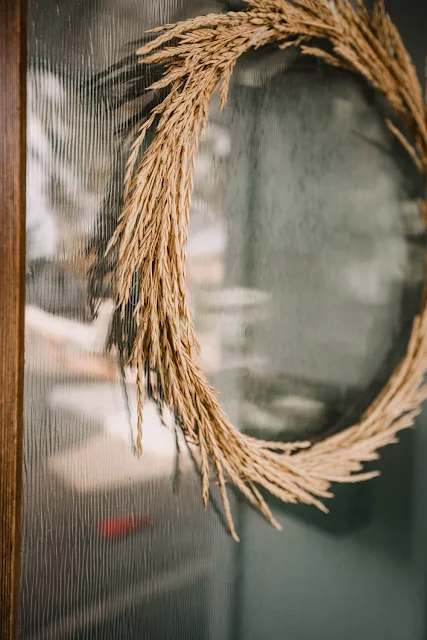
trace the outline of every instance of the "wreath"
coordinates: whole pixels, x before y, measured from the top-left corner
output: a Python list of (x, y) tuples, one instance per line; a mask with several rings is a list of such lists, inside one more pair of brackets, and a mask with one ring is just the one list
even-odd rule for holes
[[(161, 65), (165, 73), (150, 87), (163, 97), (139, 127), (133, 141), (125, 174), (124, 207), (107, 250), (115, 265), (116, 316), (123, 340), (130, 344), (124, 357), (136, 370), (138, 411), (137, 450), (142, 453), (143, 406), (146, 394), (156, 402), (160, 410), (170, 408), (189, 445), (197, 445), (203, 503), (208, 505), (212, 475), (219, 486), (230, 533), (237, 540), (226, 485), (232, 482), (274, 527), (280, 528), (265, 499), (263, 489), (287, 503), (307, 503), (327, 512), (323, 499), (331, 497), (331, 483), (360, 482), (378, 475), (377, 471), (364, 472), (362, 464), (378, 459), (377, 449), (396, 441), (397, 432), (412, 426), (427, 392), (423, 377), (427, 359), (427, 313), (425, 296), (419, 314), (415, 319), (407, 352), (379, 396), (365, 412), (359, 423), (317, 442), (276, 442), (261, 440), (239, 432), (229, 422), (218, 401), (217, 393), (198, 366), (198, 346), (193, 322), (186, 300), (186, 249), (195, 157), (208, 120), (210, 98), (218, 88), (223, 107), (236, 61), (248, 50), (275, 43), (282, 49), (297, 46), (304, 55), (317, 57), (330, 65), (358, 74), (383, 96), (397, 120), (387, 120), (387, 125), (409, 154), (426, 183), (427, 179), (427, 103), (413, 64), (398, 31), (385, 10), (384, 0), (378, 0), (372, 13), (358, 0), (355, 8), (346, 0), (248, 0), (248, 10), (203, 16), (151, 30), (151, 40), (137, 51), (141, 64)], [(427, 223), (427, 197), (419, 202), (422, 220)], [(148, 130), (154, 130), (152, 141), (141, 155)], [(320, 49), (315, 43), (323, 41), (328, 45)]]

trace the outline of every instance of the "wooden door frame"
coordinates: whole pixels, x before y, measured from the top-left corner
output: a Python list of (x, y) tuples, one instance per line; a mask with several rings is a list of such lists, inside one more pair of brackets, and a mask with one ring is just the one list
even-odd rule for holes
[(5, 640), (15, 640), (18, 636), (20, 569), (22, 489), (23, 395), (25, 280), (25, 257), (26, 127), (27, 0), (0, 0), (0, 550), (1, 554), (0, 573), (0, 639)]

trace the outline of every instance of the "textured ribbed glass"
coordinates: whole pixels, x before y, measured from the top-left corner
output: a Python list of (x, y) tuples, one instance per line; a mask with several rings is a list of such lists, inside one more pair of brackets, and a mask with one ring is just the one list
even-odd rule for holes
[[(237, 546), (227, 534), (215, 485), (207, 512), (202, 507), (199, 478), (190, 455), (170, 416), (161, 420), (152, 404), (145, 407), (143, 458), (134, 456), (136, 398), (132, 370), (124, 384), (117, 353), (105, 351), (112, 311), (111, 287), (99, 292), (99, 316), (94, 320), (88, 309), (89, 271), (97, 243), (107, 242), (121, 209), (125, 132), (123, 127), (136, 105), (115, 103), (125, 95), (125, 84), (112, 86), (104, 72), (130, 54), (147, 29), (191, 16), (241, 7), (241, 3), (194, 0), (30, 0), (29, 19), (27, 186), (27, 270), (24, 493), (20, 639), (25, 640), (383, 640), (422, 640), (425, 631), (426, 475), (421, 446), (427, 446), (424, 416), (417, 431), (403, 434), (401, 443), (383, 452), (381, 479), (365, 485), (337, 487), (329, 516), (301, 507), (272, 506), (285, 531), (277, 533), (239, 499), (232, 503), (241, 543)], [(386, 381), (404, 351), (422, 295), (425, 239), (416, 204), (421, 191), (414, 169), (384, 125), (384, 111), (376, 95), (355, 78), (302, 58), (297, 52), (268, 49), (249, 54), (236, 67), (225, 111), (213, 100), (209, 124), (197, 157), (188, 249), (188, 288), (206, 373), (221, 391), (221, 400), (237, 428), (262, 438), (287, 439), (320, 438), (327, 430), (344, 428), (358, 419)], [(427, 13), (412, 18), (397, 0), (389, 5), (417, 64), (421, 62)], [(131, 59), (124, 68), (130, 84), (141, 70)]]

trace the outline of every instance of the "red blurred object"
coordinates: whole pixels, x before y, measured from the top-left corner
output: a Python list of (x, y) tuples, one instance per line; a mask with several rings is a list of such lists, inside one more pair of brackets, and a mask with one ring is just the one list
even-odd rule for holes
[(153, 519), (149, 516), (140, 516), (131, 515), (101, 520), (98, 524), (98, 533), (102, 536), (109, 539), (115, 539), (127, 536), (139, 529), (153, 526)]

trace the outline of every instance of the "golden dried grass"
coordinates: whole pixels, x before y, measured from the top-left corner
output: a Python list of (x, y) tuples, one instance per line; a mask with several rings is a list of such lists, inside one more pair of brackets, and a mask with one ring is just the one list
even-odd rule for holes
[[(217, 394), (195, 362), (198, 348), (193, 322), (186, 301), (186, 245), (195, 156), (207, 122), (210, 97), (219, 87), (222, 105), (226, 102), (230, 79), (237, 60), (247, 51), (276, 41), (281, 48), (299, 46), (304, 54), (319, 57), (327, 63), (357, 73), (382, 94), (406, 132), (389, 122), (390, 128), (410, 154), (423, 177), (427, 180), (427, 146), (426, 101), (414, 67), (398, 32), (384, 8), (384, 0), (379, 0), (371, 14), (359, 0), (356, 10), (347, 0), (295, 0), (249, 0), (249, 10), (222, 15), (214, 14), (154, 29), (155, 38), (137, 51), (143, 64), (164, 64), (166, 73), (152, 88), (170, 88), (166, 98), (152, 112), (150, 118), (140, 126), (130, 154), (125, 181), (125, 205), (109, 248), (116, 258), (116, 283), (117, 307), (124, 315), (135, 286), (138, 290), (134, 316), (137, 329), (130, 361), (137, 369), (138, 407), (138, 451), (142, 452), (142, 417), (146, 373), (156, 381), (148, 387), (160, 407), (164, 405), (173, 410), (188, 442), (199, 446), (203, 503), (208, 504), (212, 470), (219, 485), (230, 532), (237, 539), (225, 484), (232, 482), (274, 527), (280, 528), (259, 489), (263, 488), (286, 503), (302, 502), (326, 510), (322, 499), (330, 497), (331, 482), (360, 482), (378, 474), (363, 472), (363, 463), (377, 459), (377, 449), (396, 441), (398, 431), (412, 426), (427, 393), (423, 381), (427, 358), (425, 302), (415, 321), (407, 353), (383, 391), (358, 424), (315, 444), (260, 441), (233, 429), (218, 402)], [(155, 125), (154, 139), (137, 164), (146, 133)], [(328, 41), (329, 53), (311, 44), (314, 38)]]

